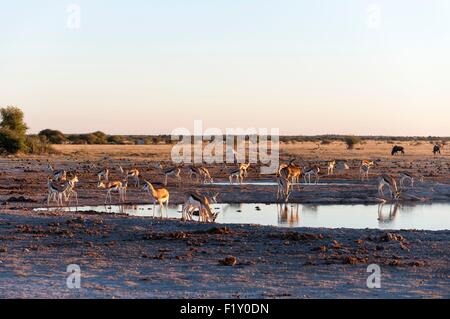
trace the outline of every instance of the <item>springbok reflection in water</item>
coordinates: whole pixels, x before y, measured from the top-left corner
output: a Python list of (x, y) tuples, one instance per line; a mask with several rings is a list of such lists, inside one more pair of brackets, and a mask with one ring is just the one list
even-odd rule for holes
[[(389, 205), (389, 210), (385, 210), (383, 209), (385, 205), (384, 203), (380, 203), (378, 206), (378, 219), (379, 223), (388, 223), (392, 221), (396, 218), (398, 211), (400, 207), (399, 203), (394, 203)], [(388, 214), (385, 213), (389, 212), (388, 213)]]
[(298, 226), (299, 224), (300, 219), (299, 210), (300, 205), (298, 204), (279, 204), (278, 206), (277, 204), (278, 216), (278, 223), (281, 225)]

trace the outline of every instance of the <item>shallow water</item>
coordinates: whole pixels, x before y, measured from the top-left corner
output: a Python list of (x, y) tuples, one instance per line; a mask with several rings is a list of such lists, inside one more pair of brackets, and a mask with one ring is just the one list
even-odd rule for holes
[[(213, 211), (219, 213), (216, 222), (231, 224), (251, 224), (268, 225), (284, 227), (314, 227), (362, 229), (366, 228), (379, 229), (405, 229), (438, 230), (450, 229), (450, 204), (441, 204), (405, 206), (387, 204), (383, 205), (312, 205), (290, 204), (285, 205), (275, 204), (212, 204)], [(65, 208), (66, 211), (94, 211), (102, 213), (118, 213), (142, 217), (154, 216), (153, 205), (122, 206), (105, 205), (101, 206), (81, 206), (77, 208)], [(182, 205), (168, 207), (168, 218), (181, 218)], [(160, 217), (160, 209), (156, 206), (155, 217)], [(46, 208), (37, 210), (46, 210)]]
[[(257, 186), (278, 186), (277, 182), (271, 181), (255, 181), (253, 182), (244, 182), (240, 184), (235, 182), (232, 185), (228, 182), (214, 182), (207, 185), (222, 186), (238, 186), (242, 185)], [(304, 186), (362, 186), (365, 185), (360, 183), (342, 182), (323, 182), (313, 183), (315, 182), (309, 183), (303, 183), (303, 182), (299, 184), (303, 187)], [(297, 183), (293, 183), (292, 185), (298, 185)]]

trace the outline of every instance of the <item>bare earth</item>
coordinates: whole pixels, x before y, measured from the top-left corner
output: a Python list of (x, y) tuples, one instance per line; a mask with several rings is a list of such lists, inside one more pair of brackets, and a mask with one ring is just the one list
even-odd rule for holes
[[(272, 227), (183, 223), (179, 221), (83, 213), (33, 212), (33, 208), (44, 206), (46, 195), (46, 164), (49, 160), (55, 167), (77, 172), (79, 178), (78, 193), (81, 205), (103, 203), (105, 192), (97, 189), (95, 171), (105, 166), (112, 170), (111, 180), (120, 177), (118, 166), (139, 168), (144, 179), (160, 183), (164, 176), (152, 165), (160, 160), (169, 166), (170, 146), (156, 146), (57, 146), (60, 154), (47, 157), (14, 157), (0, 158), (0, 199), (2, 203), (0, 220), (0, 297), (103, 298), (181, 298), (185, 297), (206, 298), (380, 298), (450, 298), (450, 266), (449, 253), (450, 231), (401, 231), (306, 229), (290, 230)], [(350, 152), (340, 142), (318, 147), (312, 143), (282, 145), (281, 160), (296, 158), (301, 165), (321, 164), (324, 170), (326, 161), (334, 159), (348, 159), (352, 169), (342, 175), (320, 177), (322, 185), (302, 185), (301, 191), (294, 191), (292, 201), (303, 203), (375, 203), (380, 201), (376, 191), (376, 176), (382, 173), (397, 174), (400, 170), (423, 175), (426, 179), (414, 189), (402, 192), (402, 201), (450, 202), (450, 155), (432, 156), (430, 144), (397, 143), (406, 147), (407, 155), (391, 157), (389, 153), (392, 144), (369, 142)], [(182, 203), (186, 192), (194, 189), (220, 191), (219, 202), (275, 202), (275, 188), (271, 186), (222, 186), (200, 185), (184, 182), (179, 188), (174, 180), (170, 180), (171, 203)], [(69, 290), (66, 286), (66, 267), (70, 264), (79, 264), (82, 272), (81, 290)], [(367, 289), (367, 266), (374, 263), (381, 267), (382, 289)], [(380, 160), (372, 171), (370, 182), (359, 182), (357, 165), (361, 159)], [(139, 189), (131, 188), (127, 195), (129, 203), (149, 203), (151, 199)], [(227, 170), (234, 165), (209, 166), (215, 181), (227, 181)], [(274, 181), (274, 176), (261, 176), (254, 167), (250, 172), (249, 180)], [(235, 266), (222, 265), (220, 261), (228, 256), (235, 256), (237, 261)]]

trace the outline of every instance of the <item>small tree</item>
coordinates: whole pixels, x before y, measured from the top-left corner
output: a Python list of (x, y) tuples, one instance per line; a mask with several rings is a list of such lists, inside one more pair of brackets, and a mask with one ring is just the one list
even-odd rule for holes
[(361, 143), (361, 139), (359, 137), (355, 136), (349, 136), (344, 138), (344, 142), (346, 143), (348, 149), (351, 150), (355, 147), (354, 146), (360, 143)]
[(11, 130), (4, 128), (0, 128), (0, 150), (4, 153), (11, 154), (15, 154), (26, 149), (25, 144), (25, 137), (21, 136), (15, 132)]
[(27, 152), (31, 154), (45, 154), (54, 153), (54, 150), (53, 150), (49, 141), (45, 136), (39, 135), (37, 136), (29, 136), (26, 138), (26, 142)]
[(0, 123), (0, 127), (8, 129), (25, 138), (25, 135), (28, 128), (24, 121), (24, 114), (20, 108), (12, 106), (8, 106), (8, 107), (0, 109), (0, 112), (2, 120)]
[(0, 109), (1, 120), (0, 125), (0, 150), (5, 153), (11, 154), (15, 154), (21, 151), (26, 151), (26, 134), (27, 126), (24, 122), (24, 114), (18, 107), (9, 106), (8, 107)]
[(98, 132), (91, 133), (94, 139), (92, 144), (106, 144), (108, 143), (107, 136), (106, 134), (100, 131), (96, 131)]

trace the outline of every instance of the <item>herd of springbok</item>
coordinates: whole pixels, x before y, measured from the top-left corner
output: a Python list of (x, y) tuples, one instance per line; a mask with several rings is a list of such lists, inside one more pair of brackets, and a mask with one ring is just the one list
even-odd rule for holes
[[(276, 197), (287, 202), (295, 186), (300, 190), (300, 184), (303, 176), (305, 184), (318, 183), (321, 166), (317, 165), (302, 167), (296, 164), (296, 160), (294, 159), (287, 163), (280, 164), (276, 174), (277, 188)], [(57, 206), (69, 205), (73, 196), (78, 204), (78, 196), (75, 188), (79, 180), (76, 174), (69, 174), (63, 170), (55, 170), (49, 163), (47, 168), (50, 173), (48, 180), (48, 191), (47, 204), (50, 205), (53, 201)], [(129, 183), (139, 189), (141, 185), (141, 178), (140, 171), (135, 168), (125, 170), (119, 166), (122, 179), (110, 181), (110, 171), (107, 167), (100, 170), (95, 174), (98, 179), (97, 188), (106, 190), (105, 204), (112, 203), (112, 193), (117, 193), (121, 204), (125, 202)], [(167, 185), (169, 177), (175, 178), (179, 186), (182, 181), (181, 174), (184, 166), (175, 166), (166, 168), (160, 163), (153, 167), (159, 169), (164, 177), (164, 186), (158, 187), (144, 179), (142, 190), (148, 194), (153, 202), (153, 213), (158, 203), (162, 216), (168, 207), (170, 195)], [(201, 194), (197, 192), (186, 193), (186, 200), (183, 206), (182, 215), (182, 220), (192, 220), (194, 213), (198, 213), (198, 221), (213, 222), (217, 217), (211, 208), (211, 203), (217, 203), (217, 194)], [(393, 200), (399, 199), (401, 190), (408, 186), (413, 188), (415, 179), (423, 180), (422, 176), (414, 176), (406, 172), (401, 172), (398, 177), (399, 187), (396, 178), (392, 175), (384, 174), (378, 177), (378, 190), (379, 196), (384, 197), (384, 187), (388, 188), (390, 195)], [(206, 184), (213, 183), (213, 179), (208, 168), (200, 166), (189, 166), (185, 171), (187, 179), (193, 182)], [(248, 174), (250, 163), (241, 163), (228, 171), (228, 178), (231, 186), (235, 181), (241, 185)], [(351, 169), (346, 160), (333, 160), (326, 163), (326, 174), (331, 175)], [(370, 169), (380, 162), (365, 159), (360, 162), (359, 173), (361, 181), (368, 181)], [(391, 154), (399, 152), (404, 153), (404, 149), (395, 145)], [(437, 154), (439, 150), (436, 144), (432, 152)]]

